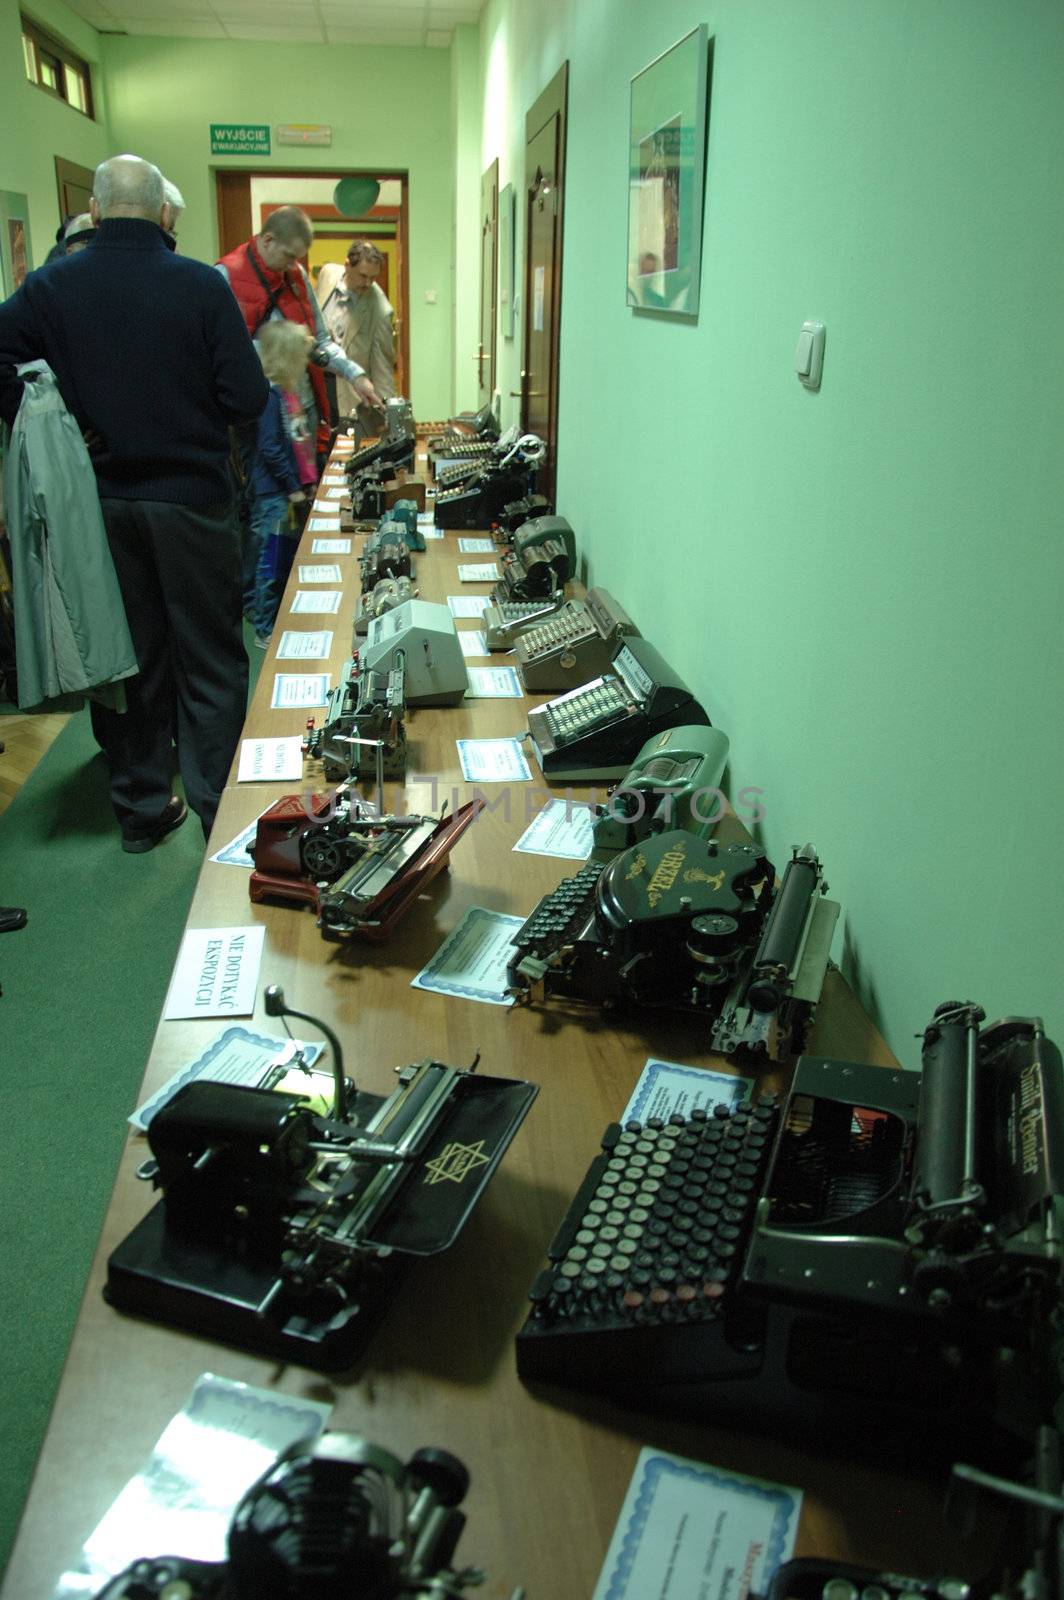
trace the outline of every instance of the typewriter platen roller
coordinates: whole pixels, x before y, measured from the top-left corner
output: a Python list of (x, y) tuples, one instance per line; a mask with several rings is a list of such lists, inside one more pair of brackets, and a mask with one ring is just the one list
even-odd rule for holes
[[(669, 1164), (638, 1146), (663, 1130), (608, 1130), (606, 1160), (594, 1165), (559, 1235), (567, 1250), (586, 1218), (613, 1213), (642, 1230), (624, 1282), (596, 1281), (577, 1257), (572, 1290), (557, 1289), (564, 1253), (536, 1283), (532, 1314), (517, 1342), (521, 1374), (614, 1391), (627, 1397), (774, 1430), (811, 1432), (836, 1447), (919, 1460), (967, 1459), (988, 1469), (1012, 1469), (1025, 1458), (1059, 1388), (1051, 1344), (1059, 1335), (1061, 1244), (1053, 1202), (1060, 1196), (1064, 1103), (1060, 1056), (1036, 1019), (1011, 1018), (980, 1029), (977, 1007), (941, 1007), (925, 1036), (922, 1075), (813, 1057), (800, 1059), (783, 1112), (757, 1107), (764, 1128), (774, 1128), (768, 1168), (745, 1166), (759, 1196), (752, 1206), (737, 1200), (729, 1172), (716, 1196), (734, 1212), (734, 1235), (697, 1239), (711, 1254), (693, 1256), (683, 1243), (712, 1220), (694, 1153), (673, 1165), (688, 1130), (672, 1131)], [(713, 1280), (722, 1283), (711, 1319), (701, 1305)], [(670, 1260), (642, 1243), (647, 1232), (669, 1247)], [(651, 1161), (662, 1171), (653, 1190), (644, 1183)], [(644, 1359), (649, 1327), (654, 1329), (654, 1361)], [(650, 1278), (630, 1281), (638, 1265)], [(722, 1278), (706, 1278), (711, 1261)]]

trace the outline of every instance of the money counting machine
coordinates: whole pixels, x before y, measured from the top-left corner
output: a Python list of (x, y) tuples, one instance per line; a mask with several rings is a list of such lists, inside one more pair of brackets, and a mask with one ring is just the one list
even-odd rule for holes
[(451, 850), (485, 805), (479, 798), (458, 808), (450, 815), (388, 815), (362, 801), (350, 788), (342, 784), (332, 795), (284, 796), (259, 817), (254, 845), (250, 847), (255, 863), (248, 889), (253, 902), (278, 899), (313, 907), (325, 938), (356, 937), (379, 944), (389, 937), (398, 920), (448, 862)]
[[(396, 1090), (386, 1098), (358, 1091), (344, 1079), (341, 1047), (333, 1031), (318, 1022), (333, 1051), (334, 1087), (331, 1114), (318, 1116), (299, 1095), (202, 1080), (186, 1085), (151, 1120), (148, 1135), (153, 1160), (141, 1171), (164, 1196), (110, 1256), (105, 1297), (119, 1308), (327, 1371), (348, 1367), (389, 1302), (412, 1259), (444, 1251), (458, 1235), (538, 1093), (530, 1083), (484, 1076), (426, 1060), (399, 1070)], [(287, 1008), (281, 989), (266, 993), (267, 1014), (307, 1018)]]
[(760, 847), (747, 843), (722, 844), (673, 827), (621, 852), (605, 865), (594, 859), (540, 902), (516, 934), (507, 975), (514, 994), (521, 1000), (564, 999), (596, 1003), (605, 1008), (660, 1008), (693, 1012), (708, 1022), (708, 1047), (725, 1054), (740, 1050), (775, 1062), (799, 1051), (823, 987), (838, 905), (823, 898), (823, 871), (811, 845), (795, 851), (777, 890), (774, 871)]
[(938, 1009), (924, 1036), (922, 1074), (811, 1057), (799, 1060), (786, 1101), (609, 1129), (531, 1291), (533, 1310), (516, 1342), (521, 1375), (617, 1392), (630, 1400), (702, 1411), (720, 1422), (813, 1433), (833, 1448), (904, 1454), (912, 1461), (967, 1459), (993, 1470), (1022, 1464), (1057, 1392), (1051, 1347), (1058, 1334), (1061, 1240), (1054, 1204), (1061, 1192), (1064, 1106), (1060, 1055), (1037, 1018), (1009, 1018), (981, 1028), (979, 1007), (951, 1003)]

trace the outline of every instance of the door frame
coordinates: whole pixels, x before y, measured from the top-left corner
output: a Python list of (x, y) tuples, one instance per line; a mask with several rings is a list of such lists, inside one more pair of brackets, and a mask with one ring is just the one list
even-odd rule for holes
[(530, 338), (532, 331), (533, 277), (530, 212), (534, 197), (533, 184), (535, 175), (527, 169), (527, 147), (554, 117), (558, 117), (558, 135), (556, 143), (554, 254), (551, 275), (551, 333), (549, 363), (548, 433), (546, 455), (539, 477), (549, 498), (553, 498), (557, 456), (560, 329), (561, 310), (567, 120), (568, 61), (563, 64), (526, 114), (525, 120), (524, 221), (525, 257), (523, 279), (523, 357), (521, 373), (521, 430), (526, 430)]

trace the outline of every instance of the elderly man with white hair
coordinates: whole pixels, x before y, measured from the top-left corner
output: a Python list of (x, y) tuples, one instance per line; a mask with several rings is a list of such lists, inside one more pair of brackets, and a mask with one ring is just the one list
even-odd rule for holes
[(91, 208), (97, 231), (85, 249), (29, 275), (17, 293), (0, 306), (0, 416), (12, 422), (22, 393), (15, 367), (38, 358), (49, 362), (67, 406), (92, 446), (92, 455), (105, 523), (140, 672), (129, 681), (125, 714), (93, 706), (93, 727), (110, 767), (111, 796), (126, 852), (148, 851), (186, 818), (186, 802), (171, 794), (172, 744), (176, 741), (185, 795), (209, 832), (245, 715), (247, 660), (242, 641), (239, 532), (234, 514), (228, 427), (254, 421), (266, 406), (270, 388), (232, 295), (214, 269), (176, 253), (164, 228), (165, 183), (159, 169), (134, 155), (105, 160), (96, 170)]

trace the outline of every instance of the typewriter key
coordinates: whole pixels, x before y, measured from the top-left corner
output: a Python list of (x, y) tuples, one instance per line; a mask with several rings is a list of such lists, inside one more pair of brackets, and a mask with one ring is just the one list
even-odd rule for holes
[(562, 1263), (559, 1271), (563, 1278), (570, 1280), (578, 1278), (583, 1270), (583, 1266), (581, 1261), (573, 1261), (568, 1259)]
[(626, 1255), (618, 1254), (611, 1259), (610, 1264), (611, 1272), (617, 1274), (627, 1274), (631, 1266), (631, 1257)]
[[(641, 1230), (642, 1224), (649, 1220), (650, 1213), (645, 1204), (641, 1205), (637, 1203), (629, 1212), (629, 1222), (625, 1230), (626, 1234), (630, 1232), (630, 1228), (634, 1225)], [(637, 1196), (637, 1202), (641, 1198)]]
[(666, 1167), (661, 1163), (657, 1161), (653, 1161), (648, 1166), (646, 1170), (647, 1174), (647, 1178), (658, 1181), (664, 1179), (666, 1175)]
[(847, 1579), (839, 1578), (827, 1580), (822, 1591), (822, 1600), (857, 1600), (858, 1591), (855, 1585)]
[(609, 1243), (615, 1242), (620, 1236), (620, 1230), (617, 1226), (611, 1225), (607, 1225), (602, 1227), (599, 1231), (598, 1237), (601, 1241)]
[(595, 1230), (585, 1227), (576, 1233), (574, 1242), (579, 1245), (586, 1246), (594, 1242), (596, 1235)]
[(589, 1275), (596, 1276), (606, 1272), (608, 1265), (606, 1258), (602, 1255), (596, 1254), (588, 1259), (586, 1266), (586, 1271)]
[(890, 1595), (888, 1590), (881, 1585), (875, 1584), (871, 1584), (862, 1586), (861, 1593), (861, 1600), (890, 1600)]
[(652, 1305), (659, 1308), (664, 1306), (669, 1302), (670, 1296), (669, 1291), (663, 1287), (657, 1286), (651, 1290), (649, 1298)]

